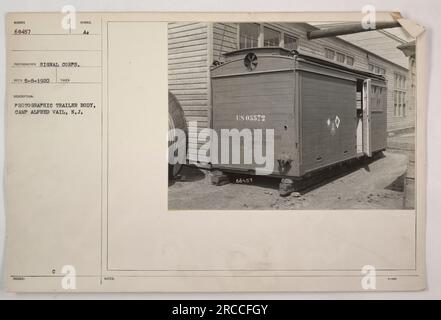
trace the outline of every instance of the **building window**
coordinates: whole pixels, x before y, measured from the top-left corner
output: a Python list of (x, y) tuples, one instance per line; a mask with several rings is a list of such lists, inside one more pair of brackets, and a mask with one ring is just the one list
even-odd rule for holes
[(406, 77), (400, 74), (395, 73), (394, 78), (394, 116), (401, 117), (405, 117), (407, 112), (406, 107)]
[(345, 53), (339, 52), (329, 48), (325, 48), (325, 56), (327, 59), (335, 61), (342, 64), (346, 63), (348, 65), (353, 66), (355, 61), (355, 60), (353, 56), (346, 55)]
[(327, 59), (334, 60), (335, 56), (335, 51), (327, 48), (325, 48), (325, 56)]
[(267, 27), (264, 27), (264, 46), (280, 46), (281, 34), (280, 32), (274, 30)]
[(337, 62), (342, 63), (346, 62), (345, 61), (345, 55), (339, 52), (338, 51), (336, 55), (337, 61)]
[(290, 50), (296, 50), (297, 48), (297, 39), (289, 35), (285, 34), (284, 35), (284, 48)]
[(394, 85), (395, 89), (407, 90), (406, 89), (406, 77), (404, 75), (398, 74), (396, 72), (395, 77)]
[(380, 75), (384, 76), (386, 74), (386, 70), (382, 67), (374, 64), (369, 64), (368, 66), (369, 72)]
[(239, 27), (240, 49), (251, 48), (258, 47), (258, 42), (260, 30), (260, 26), (259, 24), (251, 23), (241, 23)]
[(261, 47), (283, 47), (289, 50), (296, 50), (298, 47), (298, 39), (295, 37), (271, 27), (264, 26), (263, 24), (253, 23), (239, 23), (239, 48), (243, 49)]

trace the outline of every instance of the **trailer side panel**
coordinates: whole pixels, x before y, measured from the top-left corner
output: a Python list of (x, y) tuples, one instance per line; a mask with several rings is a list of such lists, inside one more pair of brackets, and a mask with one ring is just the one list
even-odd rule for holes
[(301, 95), (300, 99), (301, 117), (301, 174), (305, 173), (356, 157), (356, 83), (353, 81), (318, 73), (306, 72), (300, 71), (300, 89)]

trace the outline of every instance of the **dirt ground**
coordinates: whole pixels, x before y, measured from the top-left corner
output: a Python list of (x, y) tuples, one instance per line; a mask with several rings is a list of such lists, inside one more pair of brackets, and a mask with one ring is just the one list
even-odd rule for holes
[(233, 183), (220, 186), (211, 185), (209, 179), (203, 171), (197, 168), (189, 166), (184, 167), (176, 181), (170, 182), (168, 194), (169, 198), (168, 202), (170, 210), (211, 210), (215, 209), (246, 210), (260, 209), (265, 210), (328, 209), (402, 209), (404, 204), (404, 179), (408, 164), (408, 157), (404, 154), (393, 152), (384, 152), (382, 156), (368, 163), (356, 165), (348, 172), (343, 175), (329, 179), (301, 193), (301, 195), (292, 195), (285, 198), (279, 196), (278, 189), (280, 179), (267, 177), (252, 177), (252, 182), (242, 179), (232, 179)]

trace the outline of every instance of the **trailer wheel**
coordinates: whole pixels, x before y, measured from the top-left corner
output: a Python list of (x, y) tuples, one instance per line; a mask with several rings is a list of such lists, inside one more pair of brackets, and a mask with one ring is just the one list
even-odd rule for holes
[[(177, 99), (170, 91), (168, 94), (168, 102), (169, 124), (169, 137), (168, 142), (169, 148), (173, 144), (174, 140), (174, 136), (170, 134), (170, 130), (179, 129), (185, 132), (186, 139), (185, 144), (187, 148), (188, 132), (185, 116), (184, 112)], [(175, 178), (179, 173), (183, 166), (182, 162), (177, 164), (169, 164), (168, 168), (169, 174), (169, 179)], [(177, 148), (176, 150), (169, 152), (177, 152)]]

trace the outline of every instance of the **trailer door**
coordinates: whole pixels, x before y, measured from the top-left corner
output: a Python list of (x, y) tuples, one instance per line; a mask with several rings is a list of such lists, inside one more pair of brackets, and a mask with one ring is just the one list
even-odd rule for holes
[(362, 128), (363, 134), (363, 153), (370, 157), (372, 156), (371, 131), (371, 78), (363, 81), (363, 124)]

